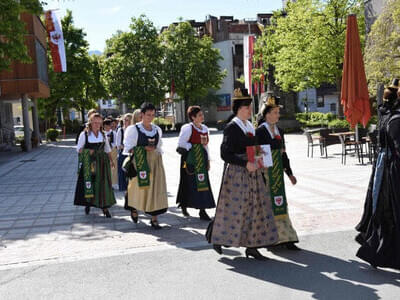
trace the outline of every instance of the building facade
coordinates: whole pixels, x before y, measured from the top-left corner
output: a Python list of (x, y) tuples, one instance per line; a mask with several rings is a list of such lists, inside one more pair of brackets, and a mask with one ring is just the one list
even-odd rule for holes
[[(48, 65), (46, 48), (47, 48), (46, 36), (47, 36), (45, 27), (38, 16), (32, 15), (27, 13), (23, 13), (20, 18), (26, 25), (27, 33), (25, 39), (25, 43), (28, 49), (28, 53), (33, 63), (27, 64), (16, 62), (12, 63), (9, 71), (0, 71), (0, 149), (6, 149), (14, 143), (14, 131), (13, 108), (13, 104), (21, 102), (21, 111), (22, 123), (24, 126), (24, 140), (25, 148), (28, 152), (32, 146), (32, 140), (40, 141), (40, 137), (37, 106), (37, 98), (45, 98), (49, 97), (50, 93), (48, 82)], [(32, 119), (32, 128), (30, 128), (30, 119)], [(31, 134), (33, 129), (33, 140)]]
[[(236, 19), (232, 16), (220, 16), (219, 18), (209, 15), (204, 22), (197, 22), (193, 20), (188, 21), (195, 30), (198, 36), (209, 35), (213, 40), (213, 46), (219, 50), (222, 57), (218, 64), (222, 70), (226, 70), (227, 74), (222, 83), (221, 88), (215, 92), (221, 101), (217, 104), (204, 108), (205, 117), (205, 121), (209, 123), (215, 123), (221, 120), (226, 120), (231, 113), (231, 101), (233, 94), (234, 88), (242, 88), (245, 86), (238, 81), (244, 74), (244, 50), (243, 45), (244, 37), (248, 35), (260, 36), (264, 27), (270, 24), (271, 13), (257, 14), (254, 19), (246, 19), (240, 20)], [(273, 77), (269, 86), (272, 93), (281, 97), (281, 101), (284, 107), (282, 113), (286, 115), (295, 113), (296, 98), (294, 93), (282, 93), (277, 86), (273, 85)], [(179, 111), (185, 106), (180, 103), (175, 103), (173, 109), (176, 123), (184, 123), (184, 113)], [(266, 93), (258, 95), (255, 95), (255, 112), (258, 112), (258, 96), (262, 99), (266, 97)], [(161, 31), (167, 29), (167, 27), (163, 27)]]

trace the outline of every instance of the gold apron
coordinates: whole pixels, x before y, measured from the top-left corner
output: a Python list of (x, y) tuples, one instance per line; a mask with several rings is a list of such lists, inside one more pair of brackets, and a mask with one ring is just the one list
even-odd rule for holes
[(142, 211), (149, 212), (160, 210), (168, 207), (168, 203), (165, 173), (161, 154), (156, 151), (147, 151), (147, 159), (150, 170), (150, 185), (147, 187), (139, 188), (137, 177), (130, 180), (128, 186), (128, 206)]

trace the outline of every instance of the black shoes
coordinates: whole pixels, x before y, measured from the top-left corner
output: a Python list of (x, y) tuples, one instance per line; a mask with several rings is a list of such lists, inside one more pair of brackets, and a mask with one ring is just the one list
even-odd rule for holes
[(257, 260), (264, 261), (269, 260), (269, 258), (265, 256), (264, 256), (255, 248), (246, 248), (245, 253), (247, 259), (249, 256), (252, 257)]
[(300, 251), (301, 249), (295, 245), (296, 244), (292, 242), (288, 242), (286, 245), (286, 248), (289, 250)]
[(222, 255), (222, 249), (221, 245), (213, 244), (213, 248), (218, 254)]
[(157, 220), (153, 221), (152, 219), (150, 222), (152, 228), (156, 230), (162, 229), (163, 228), (159, 225)]
[(182, 212), (183, 215), (187, 217), (190, 216), (190, 215), (187, 210), (187, 208), (182, 206), (181, 208)]
[(205, 209), (200, 209), (199, 215), (201, 220), (210, 221), (211, 221), (211, 219), (206, 212)]
[(103, 209), (103, 212), (106, 218), (111, 218), (111, 215), (108, 209)]
[(88, 215), (89, 215), (90, 211), (90, 206), (86, 206), (85, 209), (85, 214)]
[(138, 215), (137, 210), (133, 209), (131, 211), (131, 218), (134, 223), (137, 223), (138, 221)]

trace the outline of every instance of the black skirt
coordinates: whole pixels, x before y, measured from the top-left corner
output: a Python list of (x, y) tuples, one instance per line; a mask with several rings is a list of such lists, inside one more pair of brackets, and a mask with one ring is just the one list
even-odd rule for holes
[(196, 181), (195, 175), (189, 175), (183, 167), (184, 163), (183, 157), (181, 157), (180, 178), (176, 203), (183, 207), (199, 209), (215, 208), (216, 207), (209, 179), (208, 178), (209, 191), (198, 191)]
[(384, 167), (381, 185), (375, 210), (373, 208), (373, 190), (374, 178), (378, 168), (374, 168), (369, 185), (362, 218), (356, 229), (360, 232), (355, 240), (362, 245), (357, 252), (357, 256), (374, 266), (400, 269), (400, 173), (400, 161), (393, 156)]

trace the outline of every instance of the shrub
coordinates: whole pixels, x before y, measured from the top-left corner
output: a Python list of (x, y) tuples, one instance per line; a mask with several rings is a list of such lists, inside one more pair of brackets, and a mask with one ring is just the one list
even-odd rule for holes
[(378, 124), (378, 117), (377, 115), (373, 115), (373, 117), (372, 115), (367, 125), (368, 128), (370, 126), (368, 125), (374, 124)]
[(336, 119), (329, 122), (328, 127), (332, 129), (349, 129), (350, 125), (346, 120), (345, 120)]
[(166, 126), (167, 125), (172, 125), (172, 121), (169, 120), (165, 118), (161, 117), (156, 117), (155, 119), (154, 117), (153, 123), (159, 126), (162, 125)]
[(307, 113), (303, 112), (304, 113), (297, 113), (296, 115), (296, 119), (302, 126), (307, 127), (317, 127), (326, 126), (330, 123), (329, 122), (337, 118), (331, 113), (311, 112)]
[(55, 129), (51, 128), (46, 131), (46, 139), (52, 141), (56, 141), (58, 136), (59, 136), (59, 131)]

